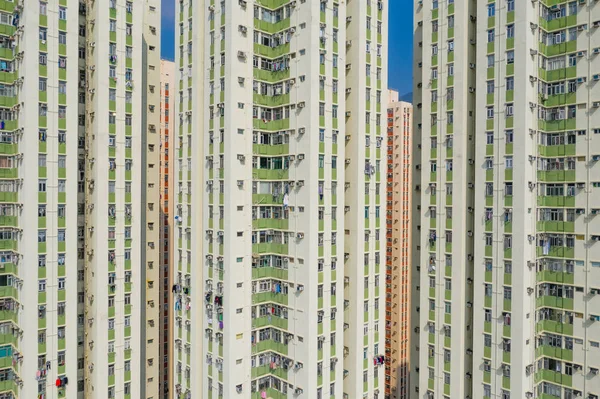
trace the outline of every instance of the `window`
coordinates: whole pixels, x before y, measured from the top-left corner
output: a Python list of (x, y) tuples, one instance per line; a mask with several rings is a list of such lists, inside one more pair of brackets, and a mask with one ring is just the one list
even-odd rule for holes
[(511, 25), (507, 25), (507, 38), (514, 38), (515, 32), (515, 28), (514, 24), (509, 24)]
[(514, 90), (514, 77), (509, 77), (507, 78), (506, 79), (506, 89), (507, 91), (511, 91)]
[(508, 51), (507, 50), (507, 55), (506, 60), (507, 58), (507, 64), (513, 64), (514, 62), (514, 51), (512, 50)]

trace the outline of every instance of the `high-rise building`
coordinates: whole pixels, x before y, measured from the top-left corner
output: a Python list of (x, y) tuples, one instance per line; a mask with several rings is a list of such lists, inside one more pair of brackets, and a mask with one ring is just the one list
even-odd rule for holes
[(410, 347), (411, 324), (410, 320), (411, 272), (411, 249), (412, 239), (411, 234), (412, 168), (412, 158), (413, 109), (410, 103), (399, 101), (398, 92), (390, 90), (388, 95), (387, 126), (387, 140), (386, 229), (386, 354), (388, 361), (386, 365), (386, 382), (385, 397), (391, 399), (409, 399)]
[(174, 62), (161, 60), (160, 72), (161, 76), (160, 82), (161, 86), (161, 122), (160, 129), (161, 139), (160, 188), (160, 216), (161, 220), (160, 225), (160, 269), (161, 277), (160, 308), (162, 312), (161, 317), (160, 358), (162, 363), (160, 379), (163, 387), (161, 394), (168, 398), (169, 380), (172, 375), (169, 370), (172, 361), (171, 340), (171, 330), (170, 326), (173, 321), (170, 296), (171, 289), (169, 284), (172, 277), (171, 262), (173, 254), (171, 243), (171, 237), (173, 233), (174, 216), (173, 211), (174, 207), (173, 186), (173, 165), (170, 158), (174, 155), (170, 153), (174, 148), (174, 119), (170, 116), (174, 109), (175, 97), (171, 94), (175, 92), (175, 82), (176, 70)]
[(106, 3), (90, 1), (72, 4), (62, 1), (15, 0), (0, 2), (0, 135), (2, 142), (0, 149), (0, 247), (0, 343), (0, 398), (141, 398), (146, 389), (145, 353), (149, 353), (153, 344), (143, 342), (146, 328), (143, 300), (146, 288), (144, 259), (146, 251), (142, 190), (146, 192), (143, 160), (149, 157), (143, 145), (146, 139), (145, 118), (151, 118), (142, 107), (142, 103), (152, 107), (144, 86), (145, 64), (159, 48), (144, 49), (142, 37), (143, 23), (160, 15), (160, 9), (142, 1), (112, 0)]
[(178, 29), (176, 64), (179, 69), (175, 109), (178, 113), (175, 139), (176, 221), (172, 242), (174, 251), (173, 292), (174, 326), (172, 391), (180, 398), (238, 397), (383, 398), (385, 371), (385, 273), (381, 215), (385, 208), (385, 176), (384, 165), (387, 100), (387, 1), (258, 1), (184, 1), (177, 3)]
[(481, 304), (473, 304), (474, 226), (475, 178), (475, 103), (476, 23), (476, 1), (448, 1), (438, 2), (427, 0), (422, 3), (415, 3), (415, 82), (414, 95), (415, 111), (414, 158), (413, 245), (413, 298), (411, 306), (413, 320), (412, 373), (411, 396), (429, 398), (480, 397), (472, 393), (474, 367), (473, 346), (473, 310), (481, 311)]
[(142, 159), (141, 202), (145, 209), (141, 219), (142, 239), (141, 256), (142, 260), (141, 267), (142, 271), (141, 282), (145, 282), (145, 289), (139, 289), (142, 299), (141, 310), (142, 314), (141, 341), (141, 358), (144, 379), (140, 381), (141, 390), (140, 398), (158, 398), (164, 391), (162, 378), (164, 367), (164, 358), (160, 356), (160, 342), (164, 332), (164, 319), (160, 293), (162, 288), (162, 249), (160, 245), (163, 233), (160, 228), (162, 207), (160, 186), (161, 182), (161, 108), (161, 62), (160, 55), (161, 25), (161, 0), (147, 0), (138, 2), (143, 14), (143, 35), (139, 50), (142, 58), (142, 75), (140, 81), (142, 93), (142, 111), (140, 115), (142, 132), (141, 151)]
[(598, 272), (600, 229), (594, 214), (600, 212), (600, 202), (596, 197), (600, 140), (596, 137), (598, 89), (594, 86), (598, 37), (595, 7), (589, 2), (523, 2), (505, 0), (493, 2), (425, 2), (416, 9), (417, 39), (423, 43), (415, 61), (419, 66), (415, 101), (421, 104), (417, 119), (421, 127), (421, 194), (420, 284), (419, 353), (418, 395), (434, 397), (513, 398), (596, 398), (600, 389), (594, 354), (599, 351)]

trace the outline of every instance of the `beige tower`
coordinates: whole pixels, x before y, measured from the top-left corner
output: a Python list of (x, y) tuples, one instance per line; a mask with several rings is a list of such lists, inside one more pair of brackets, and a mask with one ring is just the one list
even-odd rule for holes
[(408, 399), (410, 394), (409, 387), (411, 322), (410, 320), (412, 228), (411, 222), (412, 192), (412, 159), (413, 109), (411, 104), (399, 101), (397, 92), (390, 90), (387, 114), (387, 170), (386, 199), (387, 203), (386, 222), (386, 352), (389, 361), (386, 365), (386, 397), (393, 399)]

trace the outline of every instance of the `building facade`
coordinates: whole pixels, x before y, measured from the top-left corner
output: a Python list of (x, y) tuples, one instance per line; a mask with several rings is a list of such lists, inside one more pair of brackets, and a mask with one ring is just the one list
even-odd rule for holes
[(411, 251), (412, 239), (411, 235), (412, 177), (412, 158), (413, 109), (411, 104), (398, 100), (398, 92), (389, 91), (389, 97), (387, 115), (387, 140), (386, 229), (386, 352), (387, 360), (385, 397), (393, 399), (407, 399), (409, 395), (410, 351), (411, 326), (410, 315), (411, 281)]
[(145, 380), (141, 381), (141, 398), (158, 398), (164, 391), (162, 378), (164, 366), (164, 359), (160, 354), (161, 350), (160, 342), (164, 332), (163, 308), (161, 306), (162, 264), (161, 233), (161, 173), (160, 166), (162, 153), (161, 148), (161, 62), (160, 55), (161, 25), (161, 0), (146, 0), (139, 3), (143, 16), (143, 33), (140, 51), (142, 59), (142, 75), (140, 80), (142, 93), (141, 127), (142, 133), (141, 153), (142, 159), (141, 203), (145, 208), (141, 219), (142, 239), (143, 246), (140, 248), (142, 259), (141, 267), (143, 272), (141, 281), (146, 283), (145, 290), (141, 290), (142, 298), (141, 312), (143, 316), (140, 340), (142, 346), (141, 367), (144, 371)]
[(414, 137), (414, 188), (416, 193), (413, 208), (413, 237), (414, 293), (411, 307), (414, 321), (413, 333), (417, 344), (413, 346), (411, 396), (427, 398), (467, 397), (471, 396), (473, 362), (470, 354), (473, 350), (473, 307), (467, 307), (468, 302), (472, 304), (473, 280), (474, 179), (475, 169), (475, 56), (476, 1), (440, 2), (415, 3), (415, 83), (414, 94), (416, 131)]
[(204, 1), (199, 4), (184, 0), (176, 5), (179, 31), (176, 55), (178, 76), (175, 177), (176, 201), (173, 249), (173, 391), (178, 398), (244, 397), (383, 398), (385, 367), (384, 302), (380, 212), (381, 159), (386, 124), (387, 93), (381, 94), (387, 86), (387, 2), (374, 0), (347, 4), (335, 2), (263, 1)]
[[(597, 11), (589, 1), (520, 3), (515, 1), (437, 3), (437, 9), (427, 0), (416, 12), (417, 30), (423, 42), (418, 86), (422, 130), (420, 308), (420, 366), (418, 375), (420, 397), (469, 396), (476, 398), (596, 398), (600, 392), (596, 356), (600, 338), (597, 305), (600, 228), (595, 216), (600, 210), (596, 195), (600, 145), (596, 136), (598, 98), (595, 54), (600, 53)], [(438, 200), (425, 191), (432, 182), (436, 183)], [(446, 122), (433, 129), (433, 121), (446, 117)], [(434, 161), (446, 171), (428, 170)], [(453, 174), (453, 187), (449, 187), (448, 174)], [(458, 226), (462, 234), (449, 235)], [(429, 258), (432, 248), (438, 256)]]
[(174, 62), (161, 60), (160, 72), (161, 76), (161, 121), (160, 130), (161, 136), (160, 187), (160, 219), (160, 246), (161, 250), (160, 259), (161, 287), (160, 295), (161, 323), (160, 350), (162, 395), (168, 397), (171, 373), (169, 371), (172, 361), (171, 340), (170, 336), (171, 330), (170, 326), (173, 321), (171, 308), (170, 283), (173, 273), (171, 269), (173, 253), (171, 243), (171, 237), (173, 233), (174, 217), (173, 211), (174, 205), (173, 188), (173, 165), (170, 159), (174, 154), (170, 153), (174, 147), (174, 118), (170, 117), (174, 109), (175, 98), (172, 94), (175, 90), (175, 82), (176, 70)]
[(2, 141), (0, 153), (0, 180), (2, 248), (0, 258), (0, 300), (2, 304), (0, 366), (0, 398), (143, 398), (146, 371), (139, 362), (148, 347), (142, 341), (142, 291), (145, 287), (142, 259), (145, 238), (142, 226), (144, 204), (131, 198), (142, 198), (142, 160), (147, 156), (142, 145), (145, 135), (142, 104), (147, 96), (142, 83), (143, 69), (142, 22), (161, 12), (139, 1), (114, 0), (105, 4), (23, 0), (0, 2), (0, 79), (2, 84), (0, 134)]

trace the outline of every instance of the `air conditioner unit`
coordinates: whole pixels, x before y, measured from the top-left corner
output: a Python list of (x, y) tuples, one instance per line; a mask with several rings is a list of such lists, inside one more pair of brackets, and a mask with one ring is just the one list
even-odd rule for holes
[(244, 162), (245, 160), (245, 156), (243, 154), (239, 154), (238, 153), (237, 158), (240, 162)]
[(242, 59), (246, 59), (246, 53), (242, 51), (238, 51), (237, 55), (238, 57), (238, 58)]
[(298, 156), (298, 160), (304, 160), (305, 156), (304, 154), (299, 154)]
[(289, 31), (291, 34), (295, 34), (296, 30), (296, 29), (295, 27), (291, 27), (289, 30)]
[(302, 127), (298, 129), (299, 134), (304, 134), (306, 132), (306, 128)]
[(593, 53), (597, 55), (598, 54), (600, 54), (600, 48), (594, 48), (593, 51)]
[(304, 237), (304, 233), (300, 232), (298, 233), (296, 234), (298, 235), (296, 235), (298, 239), (303, 239)]
[(239, 25), (239, 30), (242, 34), (246, 34), (247, 32), (247, 27), (243, 25)]
[(299, 107), (297, 108), (304, 108), (306, 104), (304, 103), (306, 102), (302, 101), (300, 102), (299, 102), (297, 106)]

